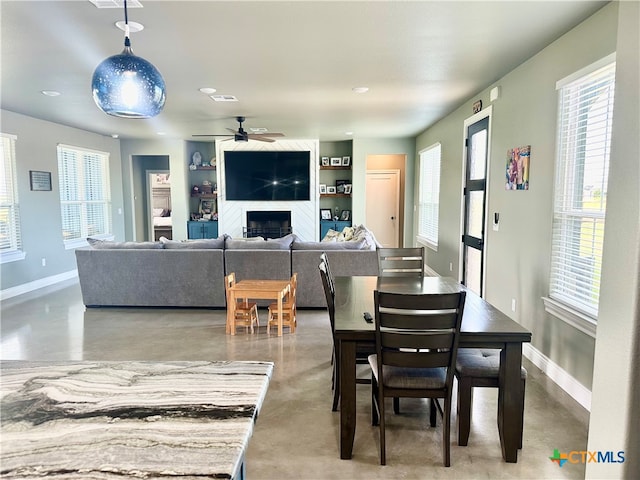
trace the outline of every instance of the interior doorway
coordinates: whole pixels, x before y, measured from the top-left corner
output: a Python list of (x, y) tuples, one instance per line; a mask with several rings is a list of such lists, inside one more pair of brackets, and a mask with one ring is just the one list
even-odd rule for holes
[(381, 245), (386, 248), (396, 248), (400, 246), (400, 231), (401, 227), (400, 214), (400, 170), (372, 170), (366, 172), (366, 225), (374, 234)]
[(172, 240), (172, 216), (171, 191), (170, 174), (169, 170), (151, 170), (147, 172), (147, 212), (148, 226), (147, 239), (151, 241), (157, 241), (162, 237)]
[(465, 140), (466, 152), (464, 173), (462, 243), (461, 253), (462, 259), (461, 263), (462, 269), (461, 283), (480, 296), (484, 297), (485, 261), (485, 251), (486, 247), (485, 238), (487, 198), (487, 177), (489, 158), (489, 112), (480, 112), (479, 116), (475, 116), (465, 122)]

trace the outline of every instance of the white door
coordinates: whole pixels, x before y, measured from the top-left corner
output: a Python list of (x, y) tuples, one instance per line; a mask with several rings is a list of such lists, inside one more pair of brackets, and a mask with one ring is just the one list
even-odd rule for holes
[(373, 170), (366, 173), (366, 225), (374, 234), (380, 244), (387, 248), (395, 248), (399, 247), (400, 230), (399, 215), (400, 170), (389, 170), (381, 171)]

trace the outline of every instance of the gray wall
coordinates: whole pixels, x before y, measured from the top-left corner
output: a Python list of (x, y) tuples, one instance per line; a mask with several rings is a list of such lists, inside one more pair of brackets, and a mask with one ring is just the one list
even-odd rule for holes
[[(21, 285), (74, 271), (76, 267), (74, 250), (65, 250), (63, 243), (60, 205), (57, 148), (59, 143), (108, 152), (110, 156), (110, 175), (113, 229), (116, 239), (124, 241), (124, 221), (122, 212), (123, 207), (122, 179), (119, 141), (112, 138), (41, 120), (4, 110), (0, 110), (1, 129), (3, 133), (17, 135), (16, 150), (17, 175), (21, 225), (22, 248), (26, 255), (25, 259), (1, 265), (1, 276), (0, 291)], [(34, 170), (51, 172), (52, 182), (52, 192), (30, 191), (29, 170)], [(42, 267), (42, 258), (46, 258), (46, 266)]]
[[(611, 3), (482, 92), (478, 93), (455, 111), (417, 137), (416, 152), (438, 141), (442, 144), (442, 156), (439, 245), (437, 253), (427, 248), (427, 264), (441, 275), (449, 275), (449, 261), (454, 264), (453, 272), (459, 272), (461, 195), (463, 156), (463, 121), (472, 115), (472, 103), (480, 98), (485, 106), (490, 105), (489, 92), (492, 86), (500, 86), (502, 96), (493, 103), (488, 198), (488, 213), (500, 212), (500, 229), (497, 233), (488, 228), (486, 235), (486, 280), (485, 299), (533, 332), (532, 345), (590, 390), (592, 384), (594, 339), (546, 313), (541, 297), (547, 295), (550, 263), (552, 203), (556, 133), (557, 102), (556, 81), (616, 51), (617, 4)], [(531, 145), (530, 191), (504, 191), (504, 177), (506, 150), (523, 145)], [(516, 298), (516, 312), (511, 311), (511, 298)]]

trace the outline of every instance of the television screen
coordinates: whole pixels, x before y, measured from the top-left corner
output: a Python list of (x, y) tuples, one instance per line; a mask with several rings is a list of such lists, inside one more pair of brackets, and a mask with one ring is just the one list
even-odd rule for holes
[(310, 151), (228, 151), (224, 153), (225, 169), (225, 180), (226, 200), (281, 201), (310, 200)]

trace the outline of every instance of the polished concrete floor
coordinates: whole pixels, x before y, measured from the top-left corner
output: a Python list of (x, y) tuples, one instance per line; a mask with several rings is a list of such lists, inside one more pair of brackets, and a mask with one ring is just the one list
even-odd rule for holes
[(70, 282), (5, 300), (1, 306), (0, 359), (57, 360), (266, 360), (275, 362), (275, 371), (246, 456), (247, 479), (324, 479), (527, 478), (584, 478), (584, 465), (566, 463), (562, 468), (548, 459), (556, 448), (563, 452), (586, 449), (588, 413), (529, 362), (524, 362), (529, 372), (526, 393), (524, 443), (517, 464), (507, 464), (502, 461), (496, 422), (497, 392), (493, 389), (476, 389), (470, 441), (467, 447), (458, 447), (455, 431), (455, 413), (452, 419), (451, 468), (442, 467), (440, 420), (435, 429), (428, 425), (428, 405), (420, 400), (404, 400), (401, 414), (387, 416), (387, 466), (381, 467), (378, 460), (378, 429), (370, 425), (369, 386), (358, 386), (357, 424), (353, 460), (339, 460), (339, 413), (331, 411), (331, 337), (327, 314), (321, 310), (300, 310), (297, 333), (280, 337), (267, 335), (264, 325), (266, 311), (259, 311), (263, 325), (257, 334), (225, 335), (225, 312), (221, 310), (107, 308), (103, 309), (84, 309), (77, 282)]

